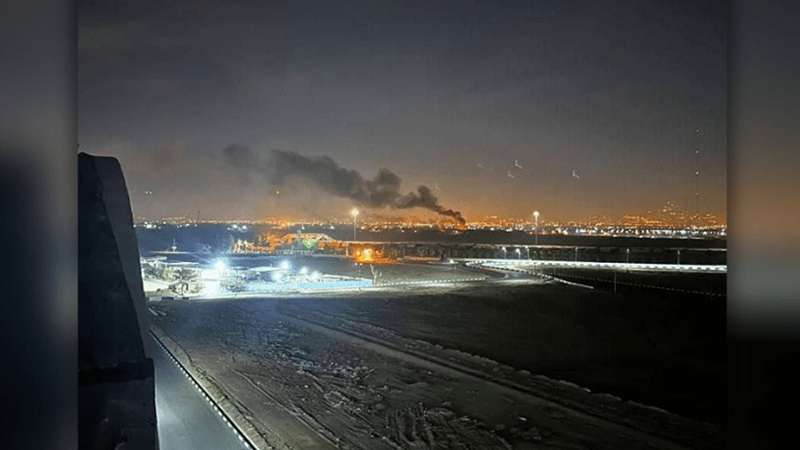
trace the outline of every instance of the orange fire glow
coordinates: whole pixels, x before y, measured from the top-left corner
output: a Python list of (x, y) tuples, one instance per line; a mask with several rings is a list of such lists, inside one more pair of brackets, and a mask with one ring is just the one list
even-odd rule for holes
[(375, 253), (372, 249), (368, 248), (363, 249), (356, 252), (356, 259), (358, 262), (367, 263), (374, 262), (375, 258)]

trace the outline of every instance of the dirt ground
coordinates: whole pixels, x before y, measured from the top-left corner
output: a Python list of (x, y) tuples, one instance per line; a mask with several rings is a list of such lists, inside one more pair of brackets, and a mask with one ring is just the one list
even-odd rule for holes
[(724, 302), (691, 303), (673, 299), (636, 297), (550, 284), (511, 285), (476, 283), (460, 289), (426, 288), (366, 292), (350, 295), (162, 303), (153, 307), (164, 313), (153, 321), (190, 354), (193, 365), (228, 393), (266, 436), (283, 435), (270, 441), (289, 448), (623, 448), (718, 447), (720, 417), (724, 408)]
[(726, 323), (724, 298), (693, 298), (661, 292), (631, 291), (616, 293), (549, 284), (541, 285), (507, 286), (488, 285), (463, 289), (445, 294), (435, 293), (370, 298), (368, 294), (358, 298), (298, 299), (281, 306), (300, 314), (304, 311), (317, 311), (340, 316), (391, 330), (401, 335), (484, 356), (520, 369), (570, 381), (592, 389), (663, 408), (693, 418), (720, 424), (725, 413), (725, 355)]

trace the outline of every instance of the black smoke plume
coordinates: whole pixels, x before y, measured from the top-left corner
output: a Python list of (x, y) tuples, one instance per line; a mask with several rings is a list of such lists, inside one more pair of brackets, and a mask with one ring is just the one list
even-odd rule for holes
[(395, 209), (424, 208), (444, 216), (450, 217), (462, 224), (466, 222), (460, 212), (443, 207), (430, 188), (423, 185), (418, 186), (416, 190), (404, 194), (400, 192), (402, 180), (396, 173), (384, 168), (379, 170), (373, 179), (366, 179), (357, 171), (342, 167), (332, 159), (326, 156), (310, 158), (294, 152), (278, 150), (271, 150), (266, 158), (261, 158), (249, 148), (241, 145), (230, 145), (222, 150), (223, 156), (228, 163), (240, 170), (248, 172), (255, 171), (277, 186), (282, 186), (288, 177), (300, 177), (311, 181), (325, 191), (336, 196), (350, 199), (361, 206), (372, 208), (391, 208)]

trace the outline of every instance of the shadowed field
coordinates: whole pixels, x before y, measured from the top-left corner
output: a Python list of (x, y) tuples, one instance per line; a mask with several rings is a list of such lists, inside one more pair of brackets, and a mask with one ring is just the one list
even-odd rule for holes
[(725, 410), (725, 299), (689, 297), (675, 293), (631, 288), (619, 293), (554, 285), (535, 285), (514, 287), (484, 286), (447, 293), (371, 297), (367, 293), (357, 298), (295, 299), (280, 306), (299, 314), (312, 310), (360, 321), (391, 330), (403, 336), (419, 339), (482, 356), (522, 369), (573, 382), (601, 392), (607, 392), (628, 399), (657, 406), (686, 416), (719, 424)]

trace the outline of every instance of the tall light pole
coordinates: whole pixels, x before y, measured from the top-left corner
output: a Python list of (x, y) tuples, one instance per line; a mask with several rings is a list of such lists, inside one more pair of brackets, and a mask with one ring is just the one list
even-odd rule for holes
[(535, 250), (535, 257), (538, 258), (538, 239), (539, 231), (538, 226), (540, 213), (537, 209), (533, 213), (534, 222), (535, 234), (535, 246), (537, 247)]
[(357, 219), (358, 215), (359, 215), (359, 211), (357, 208), (353, 208), (350, 213), (353, 218), (353, 241), (356, 241)]

